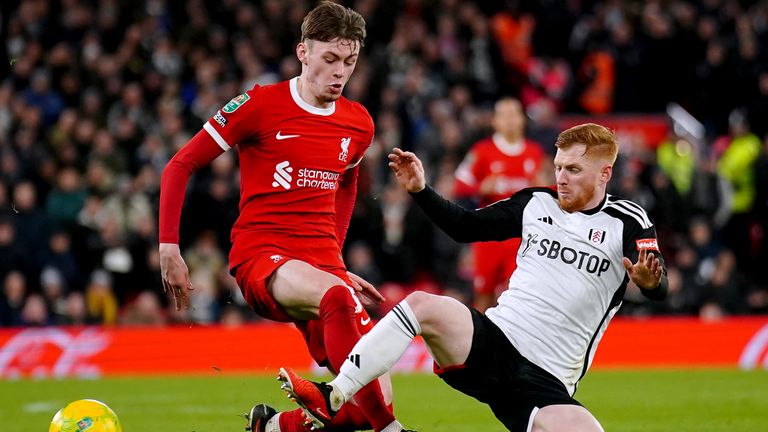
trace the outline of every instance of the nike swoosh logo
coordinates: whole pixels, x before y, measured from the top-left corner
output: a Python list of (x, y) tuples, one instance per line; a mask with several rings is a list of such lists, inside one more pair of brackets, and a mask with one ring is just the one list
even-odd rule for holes
[(369, 316), (366, 320), (366, 318), (361, 318), (360, 321), (361, 325), (364, 326), (370, 323), (371, 319)]
[(276, 139), (278, 140), (282, 140), (292, 138), (300, 137), (300, 135), (282, 135), (280, 130), (278, 132), (276, 135)]

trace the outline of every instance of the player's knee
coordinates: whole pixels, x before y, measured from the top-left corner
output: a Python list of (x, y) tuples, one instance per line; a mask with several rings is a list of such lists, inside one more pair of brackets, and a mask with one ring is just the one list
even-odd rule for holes
[(320, 302), (320, 307), (321, 311), (339, 307), (349, 307), (354, 308), (355, 304), (350, 291), (346, 286), (338, 285), (334, 285), (325, 291)]
[(405, 299), (419, 322), (429, 321), (433, 312), (433, 306), (435, 301), (439, 296), (419, 291), (415, 291), (408, 295)]
[(584, 407), (573, 405), (550, 405), (539, 410), (535, 417), (532, 432), (604, 432), (603, 428), (592, 414)]

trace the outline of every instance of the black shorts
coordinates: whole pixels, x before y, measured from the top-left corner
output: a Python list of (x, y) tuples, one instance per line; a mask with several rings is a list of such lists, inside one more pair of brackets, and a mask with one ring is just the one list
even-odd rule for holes
[(465, 364), (435, 371), (448, 385), (489, 405), (494, 414), (511, 432), (528, 432), (533, 413), (543, 407), (557, 404), (582, 405), (569, 395), (564, 384), (551, 374), (522, 356), (498, 327), (488, 317), (471, 307), (474, 329), (471, 349)]

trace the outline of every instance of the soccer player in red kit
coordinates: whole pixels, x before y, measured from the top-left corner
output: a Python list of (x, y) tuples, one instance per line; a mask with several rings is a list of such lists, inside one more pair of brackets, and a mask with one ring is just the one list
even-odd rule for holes
[[(473, 145), (455, 173), (455, 197), (477, 199), (479, 207), (485, 207), (495, 202), (509, 197), (520, 190), (534, 185), (540, 182), (544, 153), (538, 144), (524, 137), (525, 115), (521, 103), (515, 98), (503, 98), (496, 102), (492, 120), (494, 135), (480, 140)], [(521, 240), (516, 238), (500, 242), (481, 242), (472, 244), (474, 267), (473, 285), (475, 296), (474, 306), (482, 312), (495, 304), (496, 293), (506, 287), (509, 278), (516, 267), (516, 254)]]
[[(288, 81), (252, 89), (236, 97), (219, 110), (171, 160), (162, 174), (160, 205), (160, 253), (162, 277), (165, 288), (173, 293), (177, 309), (188, 306), (191, 287), (188, 270), (179, 252), (178, 226), (189, 175), (237, 145), (241, 168), (240, 214), (231, 232), (230, 271), (236, 279), (249, 305), (261, 316), (279, 322), (293, 322), (303, 334), (313, 359), (336, 372), (361, 335), (368, 332), (373, 324), (357, 296), (358, 292), (377, 302), (384, 299), (369, 283), (346, 271), (341, 252), (355, 200), (358, 166), (375, 133), (372, 119), (364, 107), (341, 96), (342, 90), (354, 69), (365, 35), (365, 21), (357, 12), (331, 2), (323, 2), (305, 16), (296, 53), (302, 65), (301, 75)], [(404, 430), (392, 414), (389, 378), (367, 387), (355, 406), (326, 426), (330, 430), (373, 429), (387, 432)], [(251, 410), (247, 430), (264, 432), (305, 430), (305, 421), (300, 410), (278, 413), (262, 403)]]

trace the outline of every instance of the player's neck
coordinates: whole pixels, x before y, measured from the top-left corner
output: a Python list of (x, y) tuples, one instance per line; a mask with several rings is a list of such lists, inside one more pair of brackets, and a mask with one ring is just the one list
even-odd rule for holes
[(581, 212), (590, 214), (595, 212), (598, 208), (602, 206), (606, 197), (606, 191), (605, 187), (596, 189), (595, 193), (591, 200), (585, 205)]
[(333, 105), (333, 101), (326, 100), (321, 98), (314, 94), (309, 83), (300, 75), (297, 80), (297, 86), (298, 94), (301, 99), (308, 104), (317, 108), (324, 109), (328, 109)]
[(496, 132), (493, 136), (493, 141), (497, 148), (503, 153), (509, 156), (516, 156), (523, 152), (524, 144), (521, 136), (507, 135), (506, 136)]

